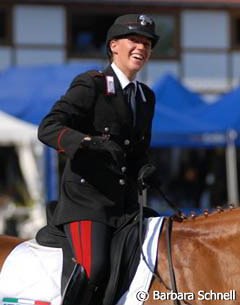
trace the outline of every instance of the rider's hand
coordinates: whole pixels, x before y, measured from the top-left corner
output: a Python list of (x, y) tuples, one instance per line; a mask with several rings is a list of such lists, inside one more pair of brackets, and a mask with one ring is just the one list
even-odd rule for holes
[(81, 145), (82, 147), (88, 149), (97, 151), (101, 152), (105, 152), (109, 153), (117, 165), (122, 166), (124, 163), (124, 153), (122, 149), (118, 144), (113, 141), (109, 140), (109, 138), (108, 137), (100, 136), (87, 136), (82, 140)]
[(157, 174), (157, 170), (155, 166), (149, 163), (148, 163), (141, 167), (138, 173), (138, 182), (142, 184), (143, 185), (154, 186), (158, 186), (161, 184), (160, 179), (159, 179)]

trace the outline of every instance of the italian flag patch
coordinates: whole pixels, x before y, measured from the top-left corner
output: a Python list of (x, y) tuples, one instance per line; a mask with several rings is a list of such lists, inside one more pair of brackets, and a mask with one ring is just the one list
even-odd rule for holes
[(8, 298), (6, 297), (2, 299), (2, 305), (51, 305), (51, 302), (42, 301), (38, 300), (33, 300), (21, 298)]

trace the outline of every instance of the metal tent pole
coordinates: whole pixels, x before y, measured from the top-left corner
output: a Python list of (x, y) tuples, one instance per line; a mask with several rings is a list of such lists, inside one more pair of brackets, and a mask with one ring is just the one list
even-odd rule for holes
[(226, 170), (227, 186), (228, 202), (229, 204), (233, 204), (235, 206), (239, 206), (238, 182), (237, 169), (237, 158), (236, 147), (235, 143), (237, 136), (237, 132), (234, 130), (230, 130), (227, 134), (226, 156)]

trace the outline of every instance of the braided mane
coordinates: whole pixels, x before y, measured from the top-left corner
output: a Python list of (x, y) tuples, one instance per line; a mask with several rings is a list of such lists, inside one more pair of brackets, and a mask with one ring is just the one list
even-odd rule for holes
[(179, 221), (188, 220), (192, 220), (199, 217), (207, 217), (211, 215), (213, 215), (217, 213), (221, 213), (226, 211), (230, 211), (237, 208), (236, 205), (230, 204), (229, 205), (225, 207), (221, 206), (217, 206), (216, 208), (210, 210), (206, 209), (205, 208), (201, 214), (197, 214), (195, 211), (191, 211), (189, 215), (184, 214), (186, 213), (181, 212), (181, 215), (177, 215), (177, 218), (175, 218)]

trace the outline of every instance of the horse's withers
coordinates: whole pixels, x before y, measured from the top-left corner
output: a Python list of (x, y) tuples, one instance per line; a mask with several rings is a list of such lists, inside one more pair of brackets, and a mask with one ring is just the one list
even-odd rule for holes
[(1, 251), (0, 252), (0, 271), (2, 268), (3, 264), (7, 257), (14, 248), (19, 244), (25, 241), (23, 240), (25, 239), (21, 239), (21, 238), (4, 235), (1, 235), (0, 238)]

